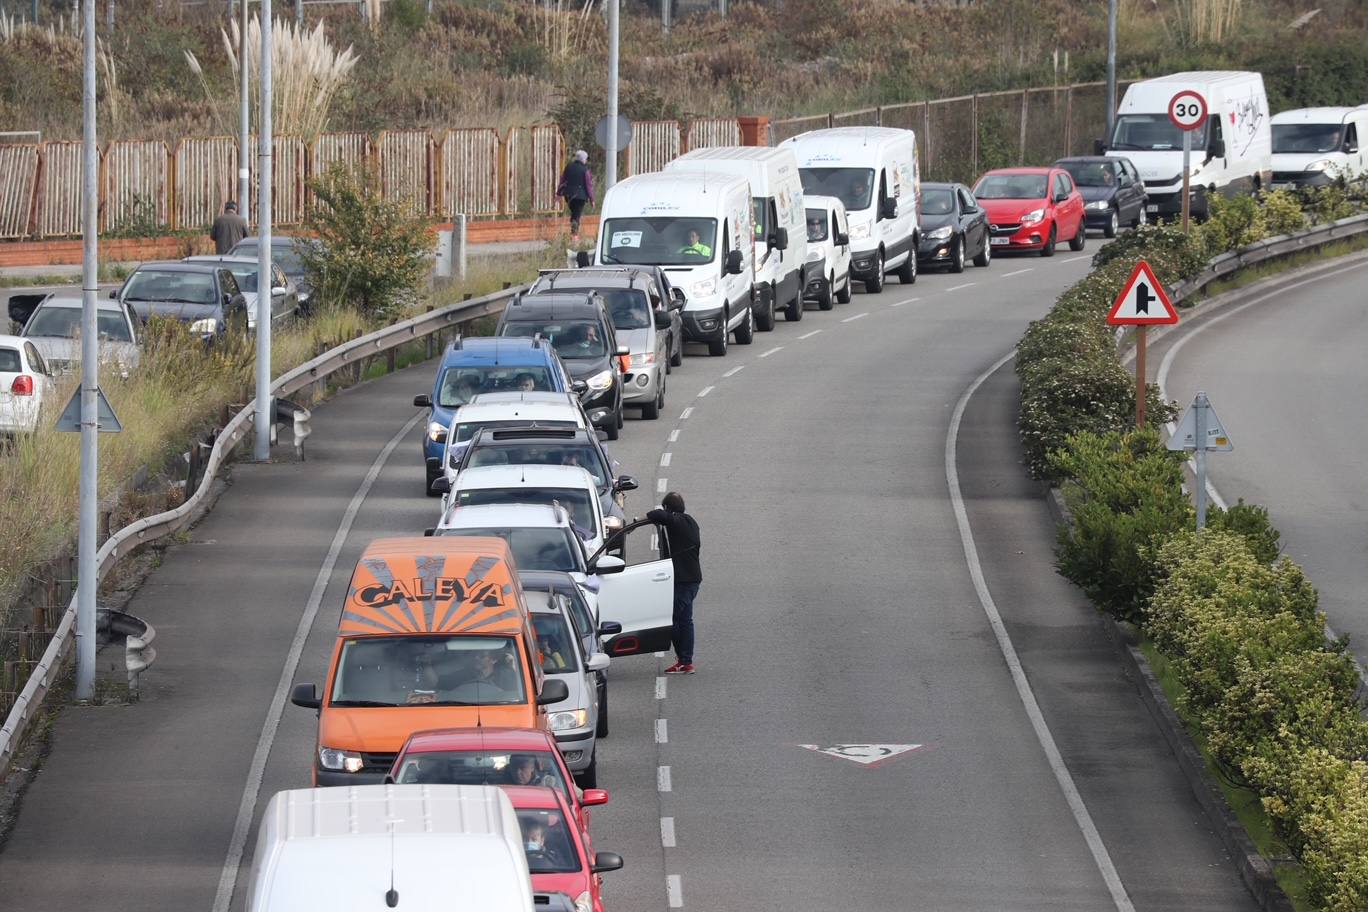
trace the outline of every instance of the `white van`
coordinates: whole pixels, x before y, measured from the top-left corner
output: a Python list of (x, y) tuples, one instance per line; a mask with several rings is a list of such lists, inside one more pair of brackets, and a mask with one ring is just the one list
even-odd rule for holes
[(657, 265), (664, 268), (674, 286), (683, 290), (687, 300), (681, 314), (686, 340), (707, 343), (712, 355), (726, 355), (729, 332), (738, 344), (751, 344), (755, 325), (752, 310), (754, 266), (751, 194), (748, 180), (730, 175), (683, 172), (654, 172), (628, 177), (609, 189), (602, 203), (596, 261), (600, 265)]
[(533, 912), (534, 900), (519, 823), (508, 796), (498, 786), (373, 784), (350, 787), (288, 790), (274, 794), (265, 809), (257, 838), (246, 905), (247, 912), (296, 912), (306, 909), (456, 909), (486, 912)]
[(917, 281), (917, 248), (920, 240), (919, 217), (920, 177), (915, 135), (912, 130), (872, 127), (845, 127), (811, 131), (791, 138), (780, 145), (794, 150), (805, 194), (834, 196), (841, 200), (848, 214), (854, 276), (864, 282), (867, 292), (881, 291), (886, 273), (895, 273), (904, 285)]
[(804, 197), (808, 246), (808, 275), (804, 291), (805, 297), (818, 303), (820, 310), (831, 310), (836, 301), (847, 304), (851, 298), (851, 252), (847, 214), (841, 201), (835, 197), (809, 195)]
[(1356, 108), (1332, 107), (1296, 109), (1275, 114), (1271, 121), (1272, 137), (1273, 187), (1323, 186), (1340, 177), (1351, 181), (1368, 177), (1368, 151), (1362, 143), (1368, 142), (1368, 106)]
[(795, 157), (789, 148), (723, 146), (693, 150), (666, 164), (666, 174), (686, 171), (735, 175), (748, 180), (752, 197), (755, 273), (755, 325), (761, 332), (774, 329), (776, 309), (784, 309), (787, 320), (796, 321), (802, 318), (807, 252), (802, 186)]
[(1206, 99), (1209, 122), (1191, 133), (1191, 213), (1201, 219), (1208, 214), (1207, 196), (1216, 193), (1228, 196), (1267, 188), (1272, 180), (1272, 148), (1269, 111), (1261, 74), (1252, 72), (1224, 71), (1196, 71), (1180, 73), (1134, 83), (1128, 88), (1119, 107), (1113, 135), (1100, 145), (1107, 155), (1129, 159), (1139, 171), (1148, 195), (1147, 217), (1170, 217), (1182, 213), (1182, 132), (1168, 118), (1168, 107), (1175, 94), (1183, 90), (1197, 91)]

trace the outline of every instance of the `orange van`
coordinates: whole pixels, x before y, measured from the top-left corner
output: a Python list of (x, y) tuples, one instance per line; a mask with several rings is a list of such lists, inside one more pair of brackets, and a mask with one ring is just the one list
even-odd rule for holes
[(330, 669), (321, 695), (315, 684), (298, 683), (292, 691), (292, 703), (319, 711), (319, 735), (313, 764), (315, 785), (350, 785), (381, 781), (410, 733), (424, 729), (466, 727), (546, 728), (545, 706), (568, 698), (564, 681), (543, 680), (535, 639), (509, 547), (499, 538), (424, 537), (383, 539), (371, 543), (355, 566), (343, 607)]

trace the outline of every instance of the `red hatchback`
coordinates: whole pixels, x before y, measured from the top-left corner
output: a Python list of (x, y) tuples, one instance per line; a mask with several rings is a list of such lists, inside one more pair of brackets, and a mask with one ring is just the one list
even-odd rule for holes
[(990, 227), (990, 244), (998, 251), (1020, 250), (1039, 251), (1042, 256), (1052, 256), (1057, 242), (1068, 239), (1071, 250), (1083, 251), (1086, 241), (1085, 203), (1068, 172), (1062, 168), (999, 168), (984, 174), (974, 187), (974, 195), (986, 211)]
[(589, 789), (579, 792), (551, 734), (540, 730), (511, 728), (459, 728), (417, 732), (410, 736), (397, 756), (386, 781), (403, 784), (484, 784), (506, 786), (544, 786), (553, 788), (564, 796), (587, 839), (589, 831), (589, 807), (607, 804), (610, 794), (604, 789)]
[(603, 912), (601, 894), (603, 873), (620, 869), (624, 865), (621, 856), (610, 852), (593, 853), (581, 829), (574, 825), (571, 810), (562, 792), (549, 787), (505, 787), (520, 824), (533, 890), (537, 893), (563, 893), (573, 899), (575, 912)]

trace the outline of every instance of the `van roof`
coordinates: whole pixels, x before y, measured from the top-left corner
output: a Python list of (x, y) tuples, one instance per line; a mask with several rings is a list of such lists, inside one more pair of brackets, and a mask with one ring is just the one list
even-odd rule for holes
[[(750, 191), (749, 182), (743, 177), (722, 173), (707, 173), (700, 171), (667, 172), (651, 172), (632, 176), (620, 181), (609, 190), (605, 200), (604, 216), (609, 218), (623, 215), (647, 212), (664, 216), (675, 214), (669, 207), (672, 202), (687, 200), (691, 202), (706, 199), (711, 207), (724, 205), (726, 195), (739, 189), (749, 195)], [(613, 205), (607, 206), (610, 197)]]
[(1262, 78), (1260, 73), (1249, 71), (1186, 71), (1134, 82), (1131, 87), (1158, 84), (1176, 84), (1181, 87), (1218, 85), (1224, 83), (1246, 81), (1252, 78)]
[(822, 208), (830, 210), (845, 207), (837, 197), (815, 194), (807, 194), (805, 193), (803, 197), (805, 208), (812, 209)]
[(524, 611), (512, 556), (506, 542), (496, 537), (447, 537), (393, 538), (374, 540), (364, 551), (353, 573), (339, 623), (339, 636), (430, 633), (468, 633), (515, 634), (522, 630)]
[(792, 151), (779, 146), (717, 146), (694, 149), (674, 159), (670, 164), (697, 161), (737, 161), (782, 162), (790, 160)]
[(1272, 116), (1270, 123), (1275, 125), (1307, 123), (1314, 124), (1325, 124), (1342, 123), (1351, 114), (1361, 109), (1351, 107), (1326, 106), (1295, 109), (1281, 112)]

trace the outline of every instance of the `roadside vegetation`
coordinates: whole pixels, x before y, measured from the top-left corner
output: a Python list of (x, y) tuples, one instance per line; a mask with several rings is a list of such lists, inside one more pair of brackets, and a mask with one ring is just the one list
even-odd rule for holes
[(1227, 510), (1211, 509), (1203, 534), (1194, 534), (1195, 512), (1183, 487), (1185, 455), (1166, 450), (1157, 428), (1177, 411), (1150, 386), (1146, 428), (1134, 428), (1134, 377), (1119, 363), (1114, 336), (1104, 320), (1113, 297), (1140, 257), (1146, 258), (1167, 285), (1197, 274), (1211, 257), (1240, 246), (1368, 209), (1364, 191), (1338, 186), (1300, 195), (1284, 192), (1215, 203), (1211, 219), (1187, 236), (1172, 226), (1151, 226), (1125, 236), (1095, 255), (1096, 271), (1063, 294), (1049, 315), (1031, 325), (1018, 348), (1017, 371), (1021, 381), (1020, 429), (1031, 473), (1059, 485), (1071, 518), (1060, 530), (1056, 553), (1058, 570), (1082, 589), (1099, 609), (1138, 630), (1172, 700), (1261, 850), (1272, 856), (1292, 856), (1299, 866), (1278, 865), (1277, 877), (1298, 908), (1358, 912), (1368, 907), (1368, 733), (1359, 670), (1344, 640), (1328, 641), (1314, 588), (1297, 564), (1279, 553), (1279, 536), (1264, 508), (1239, 502)]

